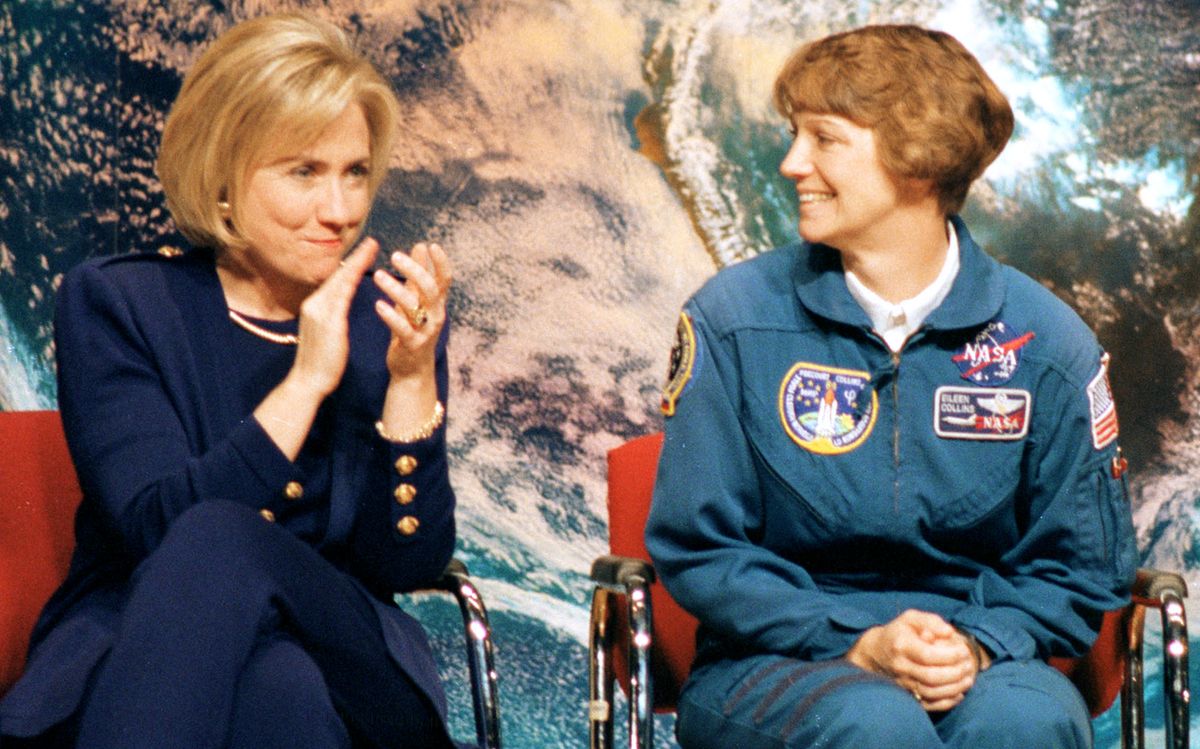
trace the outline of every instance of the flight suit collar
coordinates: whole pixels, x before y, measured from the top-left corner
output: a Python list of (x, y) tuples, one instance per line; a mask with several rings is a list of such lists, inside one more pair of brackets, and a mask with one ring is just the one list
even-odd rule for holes
[[(956, 215), (949, 218), (958, 236), (960, 251), (960, 268), (949, 294), (926, 319), (923, 327), (935, 329), (962, 329), (976, 327), (992, 319), (998, 314), (1006, 294), (1005, 282), (999, 263), (990, 257), (974, 242), (961, 218)], [(846, 285), (840, 252), (822, 244), (802, 244), (796, 265), (795, 288), (801, 304), (813, 314), (844, 324), (870, 330), (871, 322), (867, 314), (850, 294)]]

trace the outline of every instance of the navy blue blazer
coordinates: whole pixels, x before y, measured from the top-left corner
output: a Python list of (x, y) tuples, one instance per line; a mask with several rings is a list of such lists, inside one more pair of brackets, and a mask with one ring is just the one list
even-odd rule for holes
[[(6, 734), (37, 735), (78, 709), (89, 675), (110, 647), (134, 568), (157, 547), (173, 520), (195, 503), (220, 498), (276, 512), (285, 525), (285, 490), (291, 482), (305, 483), (304, 471), (284, 456), (241, 402), (232, 336), (243, 334), (231, 325), (211, 252), (196, 249), (177, 257), (141, 254), (87, 261), (68, 273), (58, 294), (56, 316), (59, 402), (67, 438), (84, 493), (76, 518), (77, 545), (66, 580), (48, 602), (34, 630), (26, 673), (0, 703), (0, 728)], [(400, 449), (376, 436), (373, 425), (381, 413), (388, 377), (384, 357), (390, 334), (372, 308), (381, 295), (368, 276), (361, 283), (350, 309), (350, 355), (343, 381), (330, 397), (332, 470), (325, 529), (310, 543), (372, 596), (391, 655), (427, 694), (445, 718), (445, 701), (421, 626), (391, 603), (391, 594), (424, 587), (439, 576), (451, 556), (455, 540), (454, 497), (448, 475), (444, 425), (425, 441), (403, 446), (403, 453), (416, 458), (416, 470), (402, 479), (417, 489), (414, 501), (404, 506), (393, 500)], [(440, 400), (447, 402), (446, 330), (437, 348), (437, 386)], [(408, 536), (397, 530), (397, 521), (411, 514), (420, 525)]]

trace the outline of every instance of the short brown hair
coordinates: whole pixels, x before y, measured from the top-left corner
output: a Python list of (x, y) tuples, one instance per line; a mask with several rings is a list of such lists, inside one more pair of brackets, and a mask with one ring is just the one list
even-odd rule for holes
[[(156, 166), (172, 216), (181, 232), (194, 244), (218, 249), (245, 244), (237, 228), (238, 200), (248, 172), (266, 152), (281, 143), (300, 144), (311, 142), (351, 104), (361, 105), (370, 135), (369, 191), (372, 199), (386, 174), (400, 108), (390, 85), (369, 62), (357, 53), (341, 30), (308, 14), (283, 13), (243, 21), (219, 37), (190, 69), (166, 120)], [(218, 201), (228, 201), (233, 208), (232, 216), (218, 208)]]
[(882, 164), (895, 177), (931, 180), (941, 208), (947, 214), (960, 211), (971, 184), (1002, 151), (1013, 131), (1013, 113), (1007, 100), (973, 55), (950, 34), (910, 25), (874, 25), (836, 34), (805, 44), (791, 56), (775, 80), (774, 99), (777, 110), (790, 120), (802, 111), (839, 115), (876, 131)]

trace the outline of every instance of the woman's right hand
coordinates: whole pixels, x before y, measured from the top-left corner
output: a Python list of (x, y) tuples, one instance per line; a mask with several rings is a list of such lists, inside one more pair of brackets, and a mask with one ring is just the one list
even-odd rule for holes
[(379, 246), (377, 240), (366, 238), (345, 258), (339, 268), (302, 302), (299, 310), (298, 347), (292, 369), (288, 376), (310, 387), (320, 401), (336, 389), (344, 373), (349, 353), (349, 339), (348, 316), (351, 303), (361, 280), (374, 261)]
[(937, 614), (909, 609), (887, 624), (871, 628), (862, 634), (846, 656), (849, 661), (862, 668), (888, 677), (914, 696), (925, 710), (932, 712), (948, 710), (959, 703), (974, 683), (977, 672), (977, 661), (966, 638)]
[(336, 271), (302, 302), (299, 311), (298, 345), (292, 368), (282, 382), (269, 393), (254, 411), (256, 420), (289, 460), (294, 460), (307, 437), (321, 402), (338, 386), (345, 371), (349, 353), (349, 309), (359, 284), (376, 256), (379, 243), (367, 237), (345, 259)]

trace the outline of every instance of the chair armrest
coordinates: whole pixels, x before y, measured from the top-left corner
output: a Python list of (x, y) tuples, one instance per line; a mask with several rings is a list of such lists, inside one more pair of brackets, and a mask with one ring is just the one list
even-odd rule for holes
[(1182, 599), (1188, 596), (1187, 584), (1183, 577), (1176, 573), (1148, 568), (1139, 568), (1137, 572), (1136, 578), (1132, 588), (1132, 596), (1139, 605), (1149, 605), (1157, 608), (1161, 606), (1164, 594), (1172, 594), (1176, 597)]
[(615, 555), (604, 555), (595, 559), (591, 567), (590, 576), (593, 582), (611, 589), (625, 591), (633, 586), (653, 584), (656, 580), (655, 570), (652, 564), (640, 559)]
[(431, 588), (452, 593), (458, 602), (464, 626), (478, 745), (483, 749), (497, 749), (501, 748), (497, 676), (494, 660), (491, 630), (483, 600), (471, 579), (466, 564), (454, 557)]
[[(628, 671), (629, 713), (629, 746), (647, 749), (653, 746), (653, 707), (654, 679), (651, 669), (651, 654), (654, 638), (650, 586), (657, 580), (653, 565), (644, 560), (616, 555), (604, 555), (594, 559), (589, 576), (596, 585), (593, 594), (590, 622), (589, 653), (589, 745), (591, 749), (612, 749), (612, 715), (614, 670), (609, 662), (609, 652), (617, 641), (626, 647), (626, 667)], [(610, 617), (609, 597), (619, 593), (625, 600), (624, 617)], [(615, 626), (623, 630), (616, 633)]]

